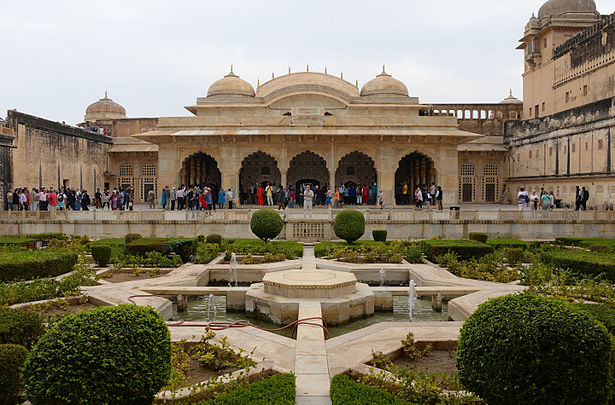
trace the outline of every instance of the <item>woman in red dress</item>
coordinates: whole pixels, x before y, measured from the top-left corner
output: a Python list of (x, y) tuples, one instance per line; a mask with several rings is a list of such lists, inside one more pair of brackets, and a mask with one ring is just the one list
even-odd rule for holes
[(261, 186), (258, 187), (257, 192), (258, 205), (264, 205), (264, 190), (261, 184)]
[(363, 195), (362, 199), (362, 203), (364, 204), (368, 204), (368, 189), (366, 185), (362, 186), (362, 195)]

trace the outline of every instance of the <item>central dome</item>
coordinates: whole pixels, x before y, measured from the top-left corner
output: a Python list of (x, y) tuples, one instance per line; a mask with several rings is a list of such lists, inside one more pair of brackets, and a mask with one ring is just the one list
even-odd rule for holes
[(404, 96), (408, 97), (408, 88), (400, 81), (387, 74), (383, 65), (383, 71), (375, 78), (367, 82), (361, 89), (361, 96), (370, 96), (374, 95), (389, 96)]
[(234, 74), (231, 65), (231, 70), (229, 74), (218, 80), (211, 85), (208, 90), (207, 97), (221, 96), (240, 97), (254, 97), (255, 94), (254, 89), (249, 83), (243, 80), (238, 76)]
[(107, 119), (126, 118), (126, 110), (119, 104), (108, 98), (107, 91), (105, 91), (105, 97), (91, 104), (87, 107), (86, 112), (84, 119), (86, 121), (94, 121), (100, 119)]
[(542, 19), (547, 17), (571, 13), (594, 14), (598, 14), (595, 2), (594, 0), (549, 0), (541, 7), (538, 14), (538, 18)]
[(282, 93), (301, 91), (331, 92), (342, 96), (346, 98), (358, 97), (358, 90), (356, 86), (338, 77), (324, 73), (312, 72), (299, 72), (297, 73), (290, 73), (273, 79), (259, 86), (257, 92), (257, 97), (268, 97), (275, 96)]

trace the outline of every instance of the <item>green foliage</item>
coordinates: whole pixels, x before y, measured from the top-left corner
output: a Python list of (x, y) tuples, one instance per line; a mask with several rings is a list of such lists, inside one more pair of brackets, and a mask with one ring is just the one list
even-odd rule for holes
[(202, 244), (198, 244), (195, 256), (194, 263), (205, 264), (210, 262), (218, 256), (221, 252), (220, 246), (217, 244), (206, 243)]
[(506, 248), (504, 251), (505, 256), (508, 263), (513, 264), (518, 264), (523, 262), (526, 256), (525, 253), (524, 249), (520, 248)]
[(68, 238), (66, 234), (60, 233), (49, 232), (51, 233), (27, 234), (22, 234), (4, 235), (0, 236), (1, 239), (15, 238), (20, 239), (25, 238), (34, 240), (39, 241), (48, 241), (52, 239), (60, 239), (65, 240)]
[(202, 403), (204, 405), (243, 405), (247, 404), (254, 405), (294, 405), (296, 392), (295, 385), (295, 376), (292, 374), (279, 374), (237, 389), (221, 395), (209, 401)]
[(404, 340), (401, 341), (403, 351), (410, 360), (414, 360), (429, 354), (433, 348), (432, 344), (428, 344), (422, 349), (417, 348), (415, 343), (413, 333), (409, 332)]
[(166, 256), (157, 251), (151, 251), (142, 256), (125, 255), (119, 260), (115, 262), (115, 265), (120, 268), (126, 265), (132, 265), (148, 267), (180, 267), (183, 263), (181, 256), (173, 254), (170, 256)]
[(592, 244), (587, 247), (589, 251), (595, 252), (604, 253), (612, 251), (612, 247), (611, 249), (609, 246), (602, 244)]
[(431, 239), (422, 242), (423, 250), (427, 257), (431, 261), (435, 261), (437, 257), (451, 252), (456, 254), (459, 259), (464, 260), (475, 258), (479, 258), (494, 251), (494, 247), (481, 242), (470, 240)]
[(205, 239), (206, 243), (214, 243), (220, 245), (222, 244), (222, 236), (218, 234), (209, 234)]
[(91, 246), (91, 253), (94, 260), (98, 266), (105, 267), (109, 264), (111, 256), (112, 248), (108, 245), (97, 244)]
[(378, 230), (374, 229), (376, 230), (372, 230), (372, 236), (374, 241), (380, 241), (382, 242), (386, 241), (387, 237), (387, 230)]
[(612, 394), (611, 357), (611, 339), (605, 327), (586, 313), (575, 309), (564, 301), (527, 294), (519, 294), (495, 298), (484, 303), (467, 319), (462, 328), (458, 344), (457, 365), (460, 381), (465, 388), (475, 393), (490, 404), (533, 403), (564, 403), (568, 404), (595, 403), (607, 403)]
[(76, 263), (78, 255), (72, 252), (64, 252), (54, 251), (50, 249), (30, 251), (3, 252), (0, 256), (0, 281), (28, 280), (45, 277), (55, 276), (66, 273), (71, 271)]
[(227, 254), (227, 260), (229, 259), (232, 252), (243, 255), (249, 254), (256, 255), (264, 255), (270, 253), (274, 254), (283, 252), (287, 259), (292, 260), (303, 255), (303, 246), (299, 243), (295, 241), (273, 241), (265, 242), (259, 239), (225, 239), (223, 243), (223, 247)]
[(257, 237), (266, 242), (277, 237), (283, 228), (284, 222), (278, 213), (271, 209), (263, 208), (253, 213), (251, 218), (250, 225), (251, 230)]
[(168, 240), (164, 238), (139, 238), (125, 245), (126, 252), (128, 254), (144, 256), (146, 253), (156, 251), (156, 252), (165, 253), (165, 242)]
[(28, 348), (32, 347), (45, 332), (45, 328), (41, 317), (38, 313), (20, 310), (13, 310), (0, 307), (0, 344), (17, 344)]
[(592, 315), (596, 319), (602, 323), (607, 329), (611, 335), (615, 335), (615, 305), (606, 303), (601, 304), (591, 303), (576, 303), (572, 305), (576, 308), (585, 311)]
[(540, 257), (541, 261), (545, 263), (549, 263), (561, 269), (570, 271), (574, 275), (582, 277), (601, 277), (615, 283), (615, 253), (604, 253), (590, 252), (577, 249), (572, 250), (556, 250), (541, 252)]
[(458, 262), (458, 258), (455, 252), (448, 252), (435, 258), (435, 262), (445, 267), (447, 267), (453, 262)]
[(268, 253), (263, 257), (262, 262), (263, 263), (269, 263), (280, 262), (286, 260), (286, 255), (285, 257), (284, 253), (280, 253), (274, 254)]
[(25, 237), (0, 237), (0, 246), (24, 246), (28, 244), (29, 243), (36, 242), (37, 240), (33, 238)]
[(348, 209), (344, 209), (336, 215), (333, 226), (335, 235), (339, 238), (344, 240), (348, 243), (351, 244), (362, 237), (365, 232), (365, 217), (360, 211)]
[(137, 233), (129, 233), (125, 235), (124, 239), (125, 245), (127, 245), (132, 242), (134, 241), (142, 238), (142, 235), (141, 235)]
[(468, 235), (469, 240), (473, 240), (478, 241), (484, 243), (486, 243), (489, 237), (490, 236), (486, 233), (478, 232), (470, 232)]
[(530, 245), (530, 243), (519, 239), (488, 239), (486, 242), (487, 244), (492, 246), (496, 249), (507, 248), (514, 248), (527, 249)]
[(165, 254), (174, 253), (180, 256), (183, 262), (185, 263), (189, 261), (191, 256), (195, 255), (197, 246), (196, 239), (192, 238), (175, 238), (169, 240), (165, 242)]
[(403, 254), (403, 258), (409, 263), (424, 263), (422, 252), (422, 251), (418, 246), (414, 245), (408, 245), (404, 250)]
[(118, 305), (120, 306), (101, 307), (85, 312), (69, 315), (61, 320), (46, 333), (32, 350), (25, 367), (24, 376), (28, 399), (34, 404), (65, 403), (98, 404), (103, 403), (151, 403), (154, 396), (169, 379), (171, 368), (171, 354), (170, 333), (162, 317), (153, 308), (134, 305)]
[(21, 403), (18, 399), (22, 391), (22, 378), (23, 366), (26, 360), (29, 351), (24, 346), (13, 344), (0, 344), (0, 403), (7, 404)]
[(330, 391), (331, 400), (333, 405), (344, 405), (348, 404), (367, 405), (401, 405), (407, 403), (399, 399), (390, 392), (365, 385), (354, 381), (347, 375), (342, 374), (336, 376), (331, 380)]

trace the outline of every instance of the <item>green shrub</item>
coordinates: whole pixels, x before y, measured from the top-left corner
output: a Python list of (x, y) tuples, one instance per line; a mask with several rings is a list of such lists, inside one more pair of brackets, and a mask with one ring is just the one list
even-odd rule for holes
[(32, 347), (45, 332), (45, 328), (40, 315), (34, 312), (19, 310), (13, 310), (0, 307), (0, 344), (17, 344), (28, 348)]
[(441, 256), (447, 253), (455, 253), (460, 260), (468, 260), (474, 258), (479, 258), (494, 251), (493, 247), (478, 241), (468, 240), (458, 240), (436, 239), (428, 240), (422, 242), (424, 252), (430, 261), (435, 261), (438, 256)]
[(596, 319), (602, 323), (612, 335), (615, 335), (615, 305), (611, 304), (604, 303), (600, 304), (590, 303), (576, 303), (572, 305), (581, 310), (585, 311), (589, 313)]
[(374, 241), (379, 241), (383, 242), (386, 241), (387, 237), (387, 230), (372, 230), (372, 236)]
[(24, 378), (28, 398), (33, 404), (66, 403), (100, 404), (105, 403), (152, 403), (154, 395), (168, 382), (171, 370), (171, 354), (170, 333), (162, 317), (153, 308), (134, 305), (120, 305), (118, 306), (100, 307), (85, 312), (69, 315), (60, 321), (43, 336), (32, 350), (25, 367)]
[(561, 269), (570, 271), (574, 275), (582, 277), (603, 277), (615, 283), (615, 254), (611, 253), (602, 253), (590, 252), (576, 249), (574, 250), (556, 250), (541, 252), (540, 257), (541, 261), (545, 263), (549, 263)]
[(259, 238), (266, 242), (277, 237), (283, 228), (284, 222), (278, 213), (271, 209), (260, 209), (254, 213), (253, 213), (250, 224), (251, 231)]
[(18, 400), (22, 390), (22, 378), (23, 366), (26, 360), (29, 351), (24, 346), (13, 344), (0, 344), (0, 403), (7, 404), (22, 403)]
[(469, 236), (469, 240), (473, 240), (478, 241), (483, 243), (487, 242), (487, 241), (489, 237), (487, 233), (477, 232), (471, 232), (467, 235)]
[(165, 253), (165, 242), (168, 240), (164, 238), (139, 238), (127, 244), (125, 248), (128, 254), (144, 256), (146, 253), (156, 251), (156, 252)]
[(593, 244), (588, 246), (588, 250), (589, 250), (593, 252), (605, 253), (610, 251), (611, 249), (608, 247), (610, 246), (599, 244)]
[(91, 246), (91, 250), (92, 256), (97, 265), (102, 267), (106, 267), (109, 263), (111, 256), (111, 246), (107, 245), (102, 245), (98, 244)]
[(513, 264), (517, 264), (523, 262), (525, 258), (525, 251), (521, 248), (507, 248), (504, 252), (506, 258), (508, 263)]
[(333, 405), (359, 404), (364, 405), (399, 405), (408, 403), (399, 399), (395, 395), (390, 392), (355, 382), (346, 375), (342, 374), (336, 376), (331, 380), (330, 391), (331, 400)]
[(26, 251), (4, 252), (0, 255), (0, 281), (28, 280), (45, 277), (55, 276), (72, 271), (77, 261), (78, 256), (76, 253), (64, 251), (56, 251), (49, 249), (44, 250)]
[(280, 262), (286, 260), (286, 256), (282, 253), (273, 254), (269, 253), (264, 256), (262, 260), (262, 263), (269, 263)]
[(403, 258), (409, 263), (422, 263), (424, 262), (421, 249), (416, 246), (407, 246), (404, 250)]
[(559, 300), (526, 294), (499, 297), (482, 304), (465, 322), (460, 333), (457, 356), (457, 366), (461, 384), (490, 404), (537, 403), (564, 403), (568, 404), (595, 403), (607, 403), (612, 393), (611, 368), (611, 340), (606, 328), (588, 314), (574, 309), (571, 305)]
[(361, 238), (365, 232), (365, 217), (361, 212), (349, 209), (344, 209), (336, 215), (334, 222), (334, 232), (337, 237), (344, 240), (350, 244)]
[(218, 234), (209, 234), (205, 239), (206, 243), (214, 243), (220, 245), (222, 244), (222, 236)]
[(124, 239), (125, 243), (125, 245), (127, 245), (132, 242), (134, 241), (142, 238), (142, 235), (135, 233), (128, 233), (130, 234), (126, 234)]
[(284, 253), (287, 259), (291, 260), (303, 256), (303, 245), (295, 241), (275, 241), (265, 242), (259, 239), (225, 239), (223, 243), (223, 247), (227, 254), (226, 260), (229, 260), (232, 252), (239, 254), (264, 255), (268, 253)]
[(200, 233), (197, 237), (197, 243), (201, 243), (205, 242), (205, 236), (201, 234)]
[(295, 382), (295, 376), (292, 374), (279, 374), (260, 381), (255, 382), (245, 387), (240, 388), (221, 395), (203, 404), (204, 405), (242, 405), (246, 404), (255, 405), (294, 405), (296, 393)]
[(29, 243), (36, 242), (37, 240), (33, 238), (27, 237), (0, 237), (0, 246), (25, 246)]
[(516, 239), (488, 239), (486, 242), (487, 244), (492, 246), (496, 249), (507, 248), (514, 248), (527, 249), (530, 245), (530, 243), (522, 240)]
[(183, 262), (185, 263), (189, 261), (191, 256), (195, 255), (197, 246), (196, 239), (188, 238), (175, 238), (169, 240), (165, 242), (165, 254), (174, 253), (180, 256)]
[(199, 244), (196, 251), (195, 258), (195, 263), (204, 264), (209, 263), (219, 255), (221, 251), (219, 245), (215, 244), (206, 243), (204, 244)]

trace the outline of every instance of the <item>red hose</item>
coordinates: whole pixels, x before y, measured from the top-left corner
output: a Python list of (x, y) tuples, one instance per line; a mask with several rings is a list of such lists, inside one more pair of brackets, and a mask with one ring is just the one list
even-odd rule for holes
[[(167, 324), (168, 326), (203, 327), (207, 330), (218, 331), (233, 328), (253, 327), (264, 331), (273, 332), (280, 331), (289, 327), (293, 326), (291, 333), (291, 337), (293, 339), (297, 326), (304, 325), (317, 326), (323, 328), (326, 338), (330, 339), (331, 337), (327, 327), (325, 319), (322, 317), (310, 317), (297, 320), (279, 328), (267, 329), (269, 328), (263, 328), (253, 324), (246, 320), (243, 320), (231, 322), (225, 322), (193, 323), (185, 323), (183, 320), (173, 324), (169, 323)], [(159, 295), (151, 294), (145, 294), (141, 295), (132, 295), (127, 298), (129, 302), (136, 304), (131, 298), (144, 297), (155, 297), (166, 298)], [(323, 322), (320, 324), (309, 322), (311, 320), (319, 320)]]

